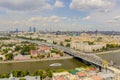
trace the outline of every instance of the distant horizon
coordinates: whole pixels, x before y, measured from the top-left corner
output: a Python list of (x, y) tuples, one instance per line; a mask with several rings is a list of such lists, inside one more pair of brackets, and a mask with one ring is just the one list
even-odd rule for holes
[[(46, 30), (39, 30), (35, 32), (41, 32), (39, 31), (46, 32), (59, 32), (57, 31), (64, 32), (95, 32), (96, 30), (77, 30), (79, 31), (71, 30), (58, 30), (54, 31)], [(113, 30), (97, 30), (99, 32), (120, 32), (120, 31), (119, 31), (115, 30), (117, 31)], [(12, 32), (17, 31), (15, 29), (13, 30), (0, 30), (0, 32), (3, 32), (14, 31)], [(29, 30), (20, 30), (17, 32), (29, 32)]]

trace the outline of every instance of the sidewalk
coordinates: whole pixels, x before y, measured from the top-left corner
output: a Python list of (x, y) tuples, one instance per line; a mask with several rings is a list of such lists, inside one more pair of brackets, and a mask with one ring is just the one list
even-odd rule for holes
[(120, 70), (116, 68), (112, 67), (109, 67), (107, 68), (113, 71), (114, 71), (115, 75), (115, 79), (113, 80), (120, 80)]

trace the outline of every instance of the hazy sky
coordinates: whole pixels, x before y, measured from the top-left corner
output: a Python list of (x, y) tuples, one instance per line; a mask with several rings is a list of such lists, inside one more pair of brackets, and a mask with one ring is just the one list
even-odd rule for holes
[(120, 0), (0, 0), (0, 30), (12, 30), (16, 28), (17, 28), (20, 30), (28, 30), (29, 26), (34, 27), (34, 26), (40, 30), (76, 30), (74, 31), (83, 30), (97, 30), (95, 29), (102, 30), (113, 30), (120, 31)]

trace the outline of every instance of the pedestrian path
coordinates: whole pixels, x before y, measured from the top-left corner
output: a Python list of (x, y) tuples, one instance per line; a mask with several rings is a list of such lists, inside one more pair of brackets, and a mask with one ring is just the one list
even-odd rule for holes
[(112, 67), (109, 67), (107, 68), (113, 71), (114, 71), (115, 75), (115, 79), (113, 80), (120, 80), (120, 70), (116, 68)]

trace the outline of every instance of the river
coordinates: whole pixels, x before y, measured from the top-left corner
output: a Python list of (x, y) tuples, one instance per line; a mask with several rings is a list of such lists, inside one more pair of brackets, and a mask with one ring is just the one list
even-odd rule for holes
[[(26, 70), (30, 72), (31, 73), (35, 72), (37, 70), (42, 69), (40, 70), (53, 69), (51, 70), (64, 69), (69, 70), (73, 69), (77, 67), (86, 66), (86, 65), (79, 61), (75, 59), (71, 58), (72, 59), (65, 59), (59, 60), (55, 60), (41, 61), (27, 62), (22, 62), (8, 63), (0, 63), (0, 74), (5, 73), (9, 73), (15, 70), (21, 70), (25, 71)], [(59, 63), (63, 65), (60, 66), (50, 66), (48, 65), (52, 64), (55, 63)]]
[(97, 55), (103, 58), (103, 59), (109, 61), (110, 63), (111, 59), (115, 64), (119, 66), (120, 64), (120, 51), (116, 52), (111, 52), (103, 54), (99, 54)]

